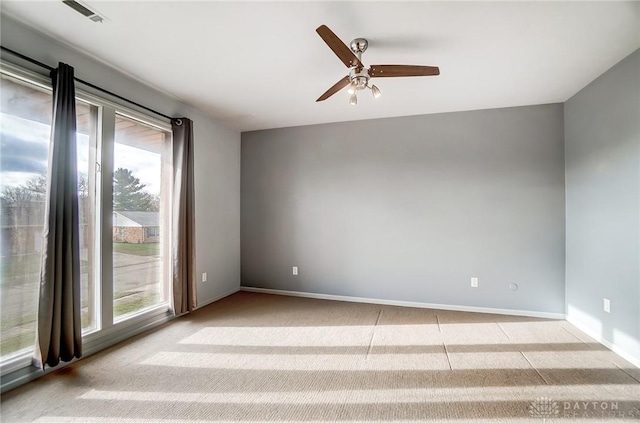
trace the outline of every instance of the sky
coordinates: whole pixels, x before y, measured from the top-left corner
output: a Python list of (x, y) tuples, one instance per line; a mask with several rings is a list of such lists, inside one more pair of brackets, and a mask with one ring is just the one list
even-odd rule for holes
[[(0, 113), (0, 191), (10, 186), (17, 186), (39, 177), (42, 172), (46, 172), (49, 152), (50, 125), (45, 124), (4, 113)], [(143, 190), (151, 194), (158, 195), (160, 191), (161, 158), (160, 154), (121, 144), (116, 142), (114, 148), (114, 165), (116, 169), (120, 167), (130, 169), (137, 178), (146, 186)], [(77, 134), (77, 143), (78, 169), (80, 174), (86, 176), (88, 172), (89, 148), (88, 150), (89, 138), (84, 134)]]

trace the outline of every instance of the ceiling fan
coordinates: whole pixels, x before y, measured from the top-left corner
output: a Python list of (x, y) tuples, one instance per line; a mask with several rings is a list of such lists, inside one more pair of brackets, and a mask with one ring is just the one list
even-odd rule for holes
[(357, 92), (367, 88), (371, 89), (374, 98), (379, 98), (382, 92), (374, 85), (369, 85), (369, 78), (390, 77), (431, 76), (439, 75), (439, 68), (430, 66), (400, 65), (373, 65), (366, 68), (361, 61), (362, 55), (367, 49), (368, 41), (363, 38), (357, 38), (351, 41), (349, 49), (326, 25), (322, 25), (315, 30), (329, 47), (349, 69), (349, 74), (335, 84), (317, 99), (317, 102), (325, 100), (345, 87), (349, 85), (350, 105), (357, 105)]

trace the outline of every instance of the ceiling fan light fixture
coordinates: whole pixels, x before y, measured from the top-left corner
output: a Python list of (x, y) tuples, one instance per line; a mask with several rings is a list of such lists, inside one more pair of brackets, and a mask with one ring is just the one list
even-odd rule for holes
[(354, 95), (355, 93), (355, 87), (353, 83), (352, 82), (349, 86), (348, 90), (347, 91), (350, 95)]
[(377, 86), (373, 85), (372, 84), (371, 88), (373, 96), (376, 99), (380, 97), (382, 95), (380, 90), (379, 90)]
[(354, 91), (354, 93), (350, 96), (349, 104), (354, 106), (357, 105), (357, 96)]

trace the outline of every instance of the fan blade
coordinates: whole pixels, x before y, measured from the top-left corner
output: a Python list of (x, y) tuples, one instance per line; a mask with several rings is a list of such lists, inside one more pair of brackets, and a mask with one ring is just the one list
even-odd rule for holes
[(350, 84), (350, 80), (349, 76), (345, 76), (344, 78), (339, 81), (335, 84), (320, 97), (315, 101), (318, 102), (325, 100), (345, 87)]
[(421, 76), (434, 76), (440, 74), (439, 67), (406, 65), (376, 65), (370, 67), (369, 73), (371, 77), (398, 77)]
[(355, 54), (325, 25), (322, 25), (316, 29), (316, 31), (329, 47), (347, 67), (356, 66), (361, 68), (364, 66)]

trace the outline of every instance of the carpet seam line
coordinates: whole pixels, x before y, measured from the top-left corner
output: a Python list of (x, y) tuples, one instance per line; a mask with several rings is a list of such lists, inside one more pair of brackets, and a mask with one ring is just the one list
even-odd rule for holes
[(612, 362), (617, 368), (630, 377), (637, 382), (640, 383), (640, 380), (639, 380), (634, 376), (630, 373), (627, 372), (624, 368), (620, 367), (617, 363), (613, 362)]
[(366, 355), (365, 360), (368, 360), (372, 349), (373, 341), (375, 334), (375, 327), (377, 327), (381, 317), (382, 312), (382, 308), (380, 308), (376, 321), (373, 328), (372, 329), (372, 333), (367, 351)]
[(452, 372), (452, 365), (447, 348), (445, 342), (443, 342), (443, 345), (446, 357), (448, 362), (449, 368)]
[(572, 336), (579, 341), (586, 345), (588, 345), (588, 343), (567, 329), (566, 327), (562, 326), (561, 328)]
[(533, 369), (543, 381), (546, 385), (550, 385), (550, 384), (543, 376), (540, 372), (533, 364), (524, 353), (523, 351), (520, 351), (521, 354)]
[(500, 324), (499, 322), (495, 322), (501, 330), (508, 340), (510, 340), (511, 339), (507, 333), (504, 329)]

